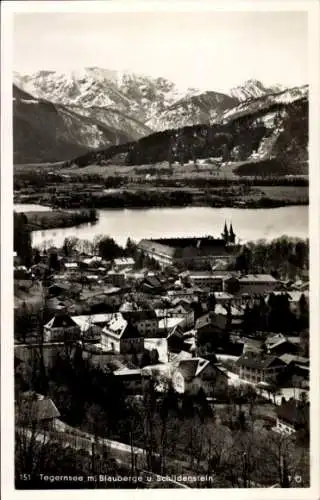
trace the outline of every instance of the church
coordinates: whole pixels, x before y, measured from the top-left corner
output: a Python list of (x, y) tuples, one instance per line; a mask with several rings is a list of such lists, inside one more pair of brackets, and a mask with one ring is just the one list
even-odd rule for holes
[(157, 261), (163, 267), (170, 265), (182, 264), (188, 266), (192, 264), (196, 266), (202, 263), (209, 262), (212, 266), (218, 261), (223, 261), (230, 262), (239, 249), (239, 245), (236, 244), (236, 236), (231, 223), (228, 230), (226, 222), (220, 238), (215, 238), (211, 236), (199, 237), (168, 238), (152, 239), (144, 239), (139, 242), (138, 247), (143, 253)]

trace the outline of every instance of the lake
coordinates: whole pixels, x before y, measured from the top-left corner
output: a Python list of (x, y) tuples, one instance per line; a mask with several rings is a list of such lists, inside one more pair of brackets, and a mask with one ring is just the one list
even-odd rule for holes
[[(37, 246), (46, 242), (56, 246), (61, 246), (65, 237), (75, 237), (83, 239), (93, 240), (95, 236), (102, 234), (111, 236), (119, 245), (124, 245), (128, 237), (136, 241), (145, 238), (196, 236), (212, 235), (218, 237), (222, 231), (226, 220), (229, 225), (231, 221), (234, 231), (241, 242), (252, 241), (264, 238), (269, 240), (284, 235), (303, 238), (308, 238), (308, 206), (291, 206), (272, 209), (211, 208), (211, 207), (160, 208), (148, 209), (129, 209), (99, 210), (99, 221), (95, 224), (86, 224), (76, 227), (35, 231), (33, 235), (33, 244)], [(22, 211), (21, 206), (17, 205), (17, 210)], [(28, 205), (35, 211), (35, 205)], [(38, 209), (44, 209), (40, 205)]]

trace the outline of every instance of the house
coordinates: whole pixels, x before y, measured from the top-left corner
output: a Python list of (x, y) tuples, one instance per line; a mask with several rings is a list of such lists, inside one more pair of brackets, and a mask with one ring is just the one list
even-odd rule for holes
[(257, 384), (261, 382), (275, 382), (279, 374), (286, 370), (286, 363), (276, 356), (268, 355), (264, 356), (260, 354), (246, 353), (239, 358), (236, 363), (239, 368), (239, 375), (241, 379)]
[(272, 276), (267, 274), (246, 274), (248, 275), (234, 276), (228, 277), (224, 279), (223, 286), (224, 291), (232, 294), (236, 294), (263, 295), (268, 293), (272, 293), (279, 285), (279, 281)]
[(191, 353), (195, 352), (196, 348), (196, 337), (197, 333), (196, 330), (190, 330), (186, 332), (182, 330), (178, 326), (173, 329), (168, 336), (167, 339), (169, 357), (172, 353), (177, 354), (183, 351), (191, 354)]
[(164, 287), (162, 282), (161, 281), (157, 276), (148, 275), (143, 278), (143, 279), (139, 287), (141, 291), (147, 293), (160, 294), (164, 291)]
[(213, 312), (210, 312), (206, 314), (199, 317), (196, 321), (195, 325), (195, 329), (197, 333), (197, 339), (200, 344), (213, 341), (218, 344), (222, 341), (224, 334), (225, 322), (224, 320), (222, 324), (218, 324), (215, 320), (215, 316)]
[(242, 350), (242, 354), (246, 354), (250, 353), (261, 354), (262, 351), (263, 341), (258, 339), (245, 338), (241, 338), (236, 341), (238, 344), (242, 344), (243, 348)]
[(60, 417), (60, 413), (51, 399), (33, 391), (26, 391), (19, 395), (15, 403), (15, 408), (16, 422), (19, 427), (35, 428), (35, 427), (47, 430), (52, 430), (56, 428), (58, 418)]
[(126, 278), (125, 274), (121, 271), (109, 270), (106, 276), (105, 282), (109, 284), (114, 286), (115, 287), (121, 287), (125, 286)]
[(81, 338), (81, 330), (78, 324), (66, 313), (60, 312), (55, 315), (43, 328), (44, 342), (57, 342), (61, 341), (66, 342), (73, 342)]
[(309, 404), (304, 404), (291, 399), (291, 400), (283, 402), (280, 406), (276, 408), (277, 417), (276, 426), (275, 430), (281, 433), (286, 435), (290, 435), (300, 430), (309, 430), (309, 424), (310, 414)]
[(158, 332), (158, 319), (154, 310), (150, 309), (138, 310), (140, 309), (136, 310), (122, 311), (122, 314), (125, 319), (137, 329), (141, 336), (147, 336), (156, 337)]
[(184, 317), (178, 317), (169, 315), (159, 319), (158, 328), (159, 334), (167, 335), (167, 336), (171, 334), (176, 327), (183, 328), (184, 321)]
[(213, 274), (211, 271), (194, 271), (189, 274), (189, 279), (191, 284), (202, 289), (214, 290), (221, 291), (223, 286), (223, 281), (221, 277)]
[(273, 345), (276, 344), (281, 341), (285, 340), (286, 338), (282, 333), (279, 333), (275, 334), (269, 334), (265, 341), (265, 345), (267, 350)]
[(301, 296), (304, 295), (307, 304), (309, 304), (309, 292), (307, 291), (294, 291), (294, 290), (288, 292), (289, 304), (291, 312), (295, 314), (299, 314), (300, 312), (300, 307), (299, 307)]
[(226, 305), (231, 303), (234, 299), (234, 295), (230, 294), (226, 292), (220, 291), (215, 291), (214, 294), (215, 300), (217, 304)]
[(156, 351), (157, 353), (159, 362), (163, 363), (167, 363), (168, 361), (168, 341), (166, 337), (158, 337), (146, 336), (148, 337), (144, 337), (144, 349), (148, 351), (152, 352)]
[(276, 342), (272, 343), (269, 343), (267, 348), (269, 353), (273, 355), (280, 356), (284, 354), (297, 354), (299, 351), (299, 347), (295, 344), (290, 342), (286, 339), (281, 339)]
[(68, 271), (73, 271), (78, 270), (78, 263), (76, 262), (65, 262), (64, 264), (64, 268)]
[(142, 370), (138, 368), (130, 368), (124, 367), (126, 368), (121, 368), (114, 371), (113, 374), (121, 382), (128, 392), (135, 394), (141, 392), (142, 388)]
[(184, 348), (184, 344), (183, 331), (179, 328), (178, 324), (176, 327), (171, 330), (167, 337), (168, 352), (169, 356), (173, 353), (176, 354), (180, 353)]
[(119, 271), (126, 269), (128, 269), (132, 270), (133, 266), (134, 268), (135, 263), (134, 259), (130, 257), (131, 258), (118, 258), (114, 259), (114, 269), (116, 269)]
[(81, 262), (82, 266), (89, 268), (99, 267), (102, 261), (102, 257), (98, 256), (91, 256), (93, 257), (88, 257), (84, 258)]
[(49, 285), (48, 291), (50, 295), (54, 296), (67, 295), (70, 293), (71, 287), (66, 283), (55, 283), (50, 286)]
[(97, 314), (74, 316), (71, 317), (74, 322), (80, 327), (81, 333), (82, 338), (87, 340), (90, 339), (96, 339), (97, 341), (101, 341), (101, 332), (102, 328), (106, 325), (111, 318), (113, 313), (108, 313), (106, 314)]
[(218, 393), (226, 393), (228, 385), (228, 377), (226, 371), (219, 364), (213, 364), (208, 360), (201, 358), (193, 358), (189, 359), (181, 360), (174, 371), (172, 378), (173, 389), (180, 394), (184, 394), (197, 395), (201, 389), (208, 397)]
[(187, 303), (180, 303), (173, 307), (162, 309), (156, 309), (155, 312), (159, 320), (163, 320), (171, 318), (180, 318), (179, 325), (183, 328), (189, 329), (193, 327), (195, 322), (195, 315), (193, 307)]
[(212, 334), (215, 334), (219, 332), (222, 333), (229, 331), (233, 329), (236, 330), (240, 328), (242, 324), (243, 316), (243, 310), (234, 306), (224, 306), (220, 304), (216, 304), (215, 307), (214, 312), (212, 311), (204, 315), (197, 319), (195, 327), (198, 333), (198, 337), (201, 338), (207, 337), (208, 338), (212, 337)]
[(123, 354), (135, 352), (136, 353), (142, 352), (144, 347), (144, 341), (137, 328), (131, 324), (123, 317), (122, 313), (115, 313), (102, 330), (101, 335), (101, 344), (104, 349), (111, 352)]
[(308, 358), (296, 355), (288, 354), (284, 354), (278, 357), (285, 362), (288, 368), (288, 373), (297, 380), (299, 380), (302, 387), (309, 381), (310, 375), (310, 363)]
[(183, 350), (178, 353), (171, 353), (169, 356), (169, 361), (174, 371), (179, 365), (180, 361), (192, 359), (192, 354)]
[(265, 341), (265, 346), (268, 352), (274, 355), (278, 355), (279, 356), (285, 354), (298, 354), (300, 348), (299, 343), (295, 342), (295, 339), (290, 339), (281, 333), (273, 334), (269, 335)]
[(193, 307), (192, 307), (188, 301), (180, 301), (180, 302), (173, 306), (171, 310), (174, 316), (179, 317), (181, 316), (184, 320), (183, 327), (189, 328), (193, 328), (193, 327), (195, 323), (195, 315)]

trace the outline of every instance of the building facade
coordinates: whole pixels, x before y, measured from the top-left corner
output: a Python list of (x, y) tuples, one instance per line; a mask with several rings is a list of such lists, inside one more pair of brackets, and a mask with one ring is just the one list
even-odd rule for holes
[(239, 248), (235, 243), (235, 235), (231, 226), (229, 232), (226, 225), (220, 239), (209, 236), (201, 237), (179, 238), (147, 239), (141, 240), (138, 245), (138, 249), (145, 254), (157, 261), (163, 267), (180, 264), (189, 265), (194, 264), (195, 268), (199, 264), (206, 262), (213, 264), (222, 260), (227, 262), (233, 259), (234, 255)]

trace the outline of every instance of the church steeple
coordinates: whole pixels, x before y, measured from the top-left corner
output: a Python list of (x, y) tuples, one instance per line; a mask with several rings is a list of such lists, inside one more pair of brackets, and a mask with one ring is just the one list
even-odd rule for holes
[(235, 238), (236, 236), (233, 230), (232, 223), (230, 224), (229, 235), (229, 242), (231, 243), (235, 243)]
[(227, 227), (226, 220), (225, 222), (224, 229), (222, 234), (222, 238), (227, 242), (229, 242), (229, 233)]

